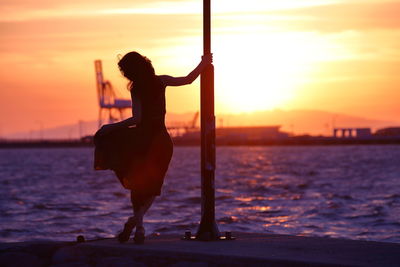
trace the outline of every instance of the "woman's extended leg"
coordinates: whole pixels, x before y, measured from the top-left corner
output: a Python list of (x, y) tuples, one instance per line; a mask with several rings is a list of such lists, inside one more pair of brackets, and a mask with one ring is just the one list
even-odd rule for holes
[[(150, 196), (142, 197), (144, 196), (137, 197), (131, 190), (131, 199), (133, 210), (134, 216), (129, 217), (127, 221), (124, 226), (124, 228), (122, 232), (118, 234), (118, 238), (119, 242), (123, 243), (128, 241), (133, 230), (136, 227), (138, 231), (144, 237), (143, 217), (148, 210), (151, 206), (156, 196)], [(136, 232), (135, 235), (136, 237)]]
[(127, 221), (124, 225), (124, 227), (123, 231), (118, 234), (118, 241), (121, 243), (127, 242), (129, 239), (132, 232), (136, 225), (136, 220), (135, 216), (130, 216)]
[(143, 227), (143, 218), (145, 214), (151, 206), (155, 198), (156, 197), (152, 195), (148, 196), (139, 196), (132, 192), (131, 190), (131, 199), (136, 225), (138, 227)]
[(123, 231), (119, 233), (117, 238), (120, 243), (123, 243), (128, 241), (132, 232), (136, 225), (134, 223), (134, 217), (130, 217), (126, 223), (125, 223)]
[(134, 216), (136, 224), (136, 230), (134, 238), (135, 243), (140, 244), (144, 243), (145, 231), (143, 225), (143, 218), (145, 214), (151, 206), (155, 198), (155, 196), (154, 195), (146, 196), (138, 196), (132, 192), (131, 191), (131, 196), (132, 204), (134, 212)]

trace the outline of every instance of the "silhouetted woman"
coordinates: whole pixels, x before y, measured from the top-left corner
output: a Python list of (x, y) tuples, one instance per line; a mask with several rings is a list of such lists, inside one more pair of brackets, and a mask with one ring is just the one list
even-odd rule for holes
[(106, 125), (101, 128), (95, 135), (95, 169), (110, 169), (114, 171), (124, 188), (131, 190), (131, 199), (134, 215), (127, 220), (121, 233), (118, 234), (118, 241), (123, 242), (128, 241), (132, 231), (136, 227), (134, 241), (139, 244), (144, 242), (145, 231), (143, 225), (143, 216), (151, 206), (156, 196), (160, 194), (166, 172), (172, 156), (173, 145), (165, 126), (165, 115), (166, 111), (165, 94), (165, 86), (178, 86), (190, 84), (196, 79), (206, 66), (212, 62), (212, 56), (203, 56), (202, 61), (190, 74), (184, 77), (173, 77), (166, 75), (156, 75), (150, 60), (136, 52), (130, 52), (121, 58), (118, 64), (121, 73), (128, 79), (132, 102), (132, 117), (119, 123)]

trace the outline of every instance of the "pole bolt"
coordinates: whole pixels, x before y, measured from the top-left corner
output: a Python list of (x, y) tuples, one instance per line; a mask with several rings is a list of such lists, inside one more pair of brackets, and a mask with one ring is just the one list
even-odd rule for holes
[(227, 231), (226, 230), (225, 235), (226, 240), (232, 240), (232, 235), (231, 231)]
[(79, 235), (78, 237), (77, 235), (77, 242), (80, 243), (84, 243), (85, 241), (85, 239), (83, 235)]
[(192, 235), (191, 232), (192, 231), (187, 231), (189, 230), (185, 231), (185, 234), (184, 239), (187, 240), (191, 240)]

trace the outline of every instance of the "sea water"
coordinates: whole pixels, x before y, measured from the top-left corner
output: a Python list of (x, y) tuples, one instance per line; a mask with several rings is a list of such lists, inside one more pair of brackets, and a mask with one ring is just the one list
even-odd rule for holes
[[(400, 242), (400, 146), (357, 145), (353, 146), (294, 146), (260, 147), (217, 147), (216, 191), (216, 219), (220, 231), (269, 233), (329, 237), (390, 242)], [(34, 149), (0, 149), (0, 242), (9, 242), (35, 240), (57, 240), (74, 241), (79, 234), (89, 239), (114, 237), (122, 228), (124, 222), (132, 213), (128, 191), (123, 189), (111, 171), (93, 171), (93, 148), (38, 148)], [(200, 147), (176, 147), (161, 195), (157, 199), (145, 218), (146, 234), (183, 233), (186, 229), (196, 232), (200, 218), (201, 209), (200, 184)]]

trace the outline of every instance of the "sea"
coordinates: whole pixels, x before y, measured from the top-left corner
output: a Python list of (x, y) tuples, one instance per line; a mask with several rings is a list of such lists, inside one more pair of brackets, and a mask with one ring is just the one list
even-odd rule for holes
[[(216, 221), (220, 231), (265, 233), (326, 237), (400, 243), (400, 145), (349, 145), (345, 146), (267, 146), (217, 147), (217, 167), (215, 175)], [(132, 215), (129, 192), (124, 189), (111, 171), (93, 171), (93, 147), (81, 148), (56, 148), (0, 149), (0, 242), (12, 242), (42, 240), (74, 241), (79, 234), (87, 239), (112, 238), (121, 230), (126, 219)], [(145, 227), (147, 235), (182, 234), (187, 230), (196, 232), (201, 216), (200, 147), (175, 147), (173, 158), (166, 176), (162, 193), (145, 216)]]

